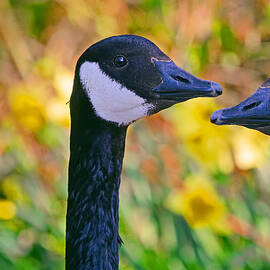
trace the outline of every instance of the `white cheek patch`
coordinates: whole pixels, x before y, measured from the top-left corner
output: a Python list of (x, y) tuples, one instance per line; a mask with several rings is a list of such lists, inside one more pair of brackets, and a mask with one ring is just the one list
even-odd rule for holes
[(90, 62), (86, 62), (81, 65), (79, 74), (80, 80), (90, 99), (95, 111), (97, 115), (105, 120), (113, 122), (120, 124), (118, 125), (128, 124), (144, 116), (148, 115), (148, 113), (153, 106), (152, 104), (146, 103), (146, 100), (136, 94), (112, 79), (101, 70), (98, 63)]

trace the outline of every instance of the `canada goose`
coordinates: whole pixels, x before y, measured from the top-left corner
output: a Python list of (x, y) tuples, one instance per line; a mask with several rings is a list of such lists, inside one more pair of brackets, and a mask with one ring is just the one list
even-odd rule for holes
[(126, 132), (128, 125), (134, 121), (144, 116), (151, 115), (175, 104), (196, 97), (214, 97), (222, 93), (222, 88), (216, 83), (199, 79), (181, 69), (152, 42), (142, 37), (131, 35), (123, 35), (108, 38), (100, 41), (89, 47), (80, 57), (76, 66), (73, 90), (70, 101), (71, 121), (70, 150), (68, 189), (68, 200), (66, 234), (66, 269), (117, 270), (119, 265), (118, 251), (121, 241), (118, 231), (118, 214), (120, 177), (124, 153)]
[(270, 77), (257, 89), (258, 90), (245, 100), (239, 104), (235, 106), (228, 108), (222, 109), (215, 112), (211, 115), (211, 122), (220, 125), (238, 125), (257, 130), (265, 134), (270, 135)]

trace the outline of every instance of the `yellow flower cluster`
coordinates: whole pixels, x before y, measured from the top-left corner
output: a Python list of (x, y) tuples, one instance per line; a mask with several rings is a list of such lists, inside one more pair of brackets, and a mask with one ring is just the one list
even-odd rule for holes
[(245, 170), (253, 168), (258, 168), (264, 165), (267, 161), (267, 154), (268, 148), (270, 141), (268, 137), (256, 131), (238, 127), (235, 128), (231, 139), (232, 141), (232, 147), (234, 155), (235, 162), (238, 168)]
[(17, 181), (15, 177), (11, 176), (9, 176), (1, 180), (1, 186), (2, 191), (6, 198), (13, 201), (17, 203), (21, 203), (25, 201), (26, 201), (26, 197)]
[(190, 225), (190, 226), (194, 228), (205, 227), (209, 227), (215, 231), (225, 233), (229, 232), (229, 228), (226, 221), (227, 217), (227, 213), (226, 208), (222, 201), (215, 190), (211, 183), (204, 178), (200, 176), (192, 176), (185, 180), (184, 188), (180, 191), (172, 193), (169, 197), (167, 203), (168, 208), (172, 211), (177, 214), (182, 214)]
[(185, 142), (186, 151), (196, 160), (205, 166), (210, 169), (214, 169), (217, 167), (226, 172), (230, 172), (233, 168), (233, 163), (230, 151), (230, 147), (228, 141), (230, 134), (230, 132), (227, 127), (221, 130), (209, 122), (211, 113), (217, 109), (217, 108), (213, 100), (207, 99), (196, 99), (191, 102), (182, 103), (181, 106), (176, 106), (172, 113), (172, 120), (176, 128), (177, 135)]
[[(24, 130), (34, 133), (39, 132), (46, 123), (49, 122), (65, 127), (70, 127), (69, 107), (68, 102), (71, 94), (73, 82), (73, 75), (71, 71), (66, 69), (61, 65), (56, 62), (49, 61), (46, 57), (45, 59), (39, 61), (35, 71), (37, 74), (24, 83), (20, 84), (9, 90), (9, 94), (8, 99), (11, 113), (14, 121)], [(40, 80), (33, 79), (36, 75)], [(53, 83), (50, 85), (48, 84), (48, 80)], [(44, 80), (40, 79), (44, 76)]]
[(14, 203), (10, 201), (2, 199), (0, 201), (0, 219), (2, 219), (6, 220), (11, 219), (15, 216), (16, 212), (16, 207)]
[(66, 103), (69, 101), (72, 89), (73, 83), (73, 74), (68, 70), (62, 69), (64, 68), (59, 68), (55, 74), (53, 81), (53, 85), (57, 93), (57, 95), (52, 99), (50, 101), (47, 107), (46, 112), (49, 119), (51, 121), (56, 124), (65, 127), (70, 127), (69, 104)]
[(25, 90), (15, 90), (10, 92), (9, 101), (13, 117), (18, 124), (27, 130), (31, 132), (35, 132), (39, 131), (45, 122), (45, 113), (44, 108), (37, 98), (29, 92)]
[(176, 128), (177, 135), (184, 141), (187, 152), (196, 160), (201, 163), (210, 170), (218, 168), (226, 173), (231, 173), (235, 165), (241, 169), (248, 169), (256, 167), (265, 162), (266, 155), (263, 149), (267, 149), (270, 141), (268, 137), (257, 132), (240, 127), (230, 127), (226, 126), (218, 127), (209, 122), (211, 113), (218, 109), (213, 99), (196, 99), (191, 102), (186, 102), (174, 108), (171, 119)]

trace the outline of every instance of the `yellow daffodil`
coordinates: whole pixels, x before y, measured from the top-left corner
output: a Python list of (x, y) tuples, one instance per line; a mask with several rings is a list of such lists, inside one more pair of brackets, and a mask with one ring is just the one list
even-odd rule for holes
[(199, 99), (181, 104), (181, 106), (176, 106), (172, 113), (172, 120), (176, 128), (178, 136), (185, 142), (185, 146), (188, 152), (193, 158), (201, 163), (209, 169), (214, 169), (218, 168), (226, 173), (230, 173), (234, 167), (234, 162), (241, 169), (245, 170), (263, 165), (265, 162), (267, 156), (265, 152), (268, 148), (267, 146), (270, 144), (270, 139), (266, 136), (258, 132), (247, 129), (243, 127), (230, 127), (226, 126), (218, 127), (210, 123), (210, 114), (217, 109), (214, 100)]
[(175, 107), (175, 108), (172, 112), (172, 116), (171, 118), (176, 128), (177, 135), (185, 142), (186, 151), (196, 160), (205, 166), (210, 169), (214, 169), (218, 168), (227, 173), (231, 172), (233, 168), (233, 163), (232, 156), (230, 152), (230, 137), (231, 131), (226, 127), (217, 127), (210, 122), (210, 114), (217, 109), (214, 101), (210, 99), (198, 99), (191, 102), (187, 102)]
[(235, 160), (236, 165), (241, 169), (244, 170), (263, 166), (267, 161), (267, 149), (268, 151), (270, 141), (268, 137), (256, 131), (247, 129), (245, 128), (240, 127), (236, 128), (232, 138), (232, 143)]
[(44, 108), (35, 95), (32, 94), (26, 90), (25, 91), (19, 90), (11, 91), (9, 98), (10, 105), (13, 116), (16, 122), (18, 123), (26, 129), (32, 132), (38, 132), (45, 123), (45, 113)]
[(64, 127), (70, 127), (69, 104), (66, 103), (69, 101), (72, 90), (73, 82), (73, 75), (70, 71), (66, 70), (62, 67), (63, 68), (59, 67), (59, 68), (56, 74), (55, 73), (53, 84), (56, 90), (56, 96), (52, 99), (50, 100), (46, 109), (46, 113), (50, 121), (58, 125), (60, 125)]
[(63, 68), (64, 67), (59, 66), (57, 72), (55, 72), (55, 74), (53, 84), (57, 92), (57, 94), (61, 100), (65, 101), (63, 102), (66, 103), (69, 99), (72, 91), (73, 83), (73, 74), (72, 72), (68, 70)]
[(12, 176), (5, 177), (7, 178), (2, 179), (1, 184), (2, 191), (6, 198), (16, 202), (21, 203), (26, 200), (25, 196), (20, 186), (16, 180), (16, 178)]
[(1, 199), (0, 202), (0, 219), (2, 219), (6, 220), (11, 219), (15, 216), (16, 212), (16, 207), (14, 203), (10, 201)]
[(184, 188), (181, 191), (173, 193), (169, 198), (167, 202), (167, 205), (169, 209), (178, 214), (182, 214), (190, 225), (190, 226), (194, 228), (205, 227), (209, 227), (218, 232), (227, 233), (229, 230), (226, 220), (227, 215), (226, 208), (222, 201), (218, 195), (214, 187), (206, 180), (200, 176), (193, 176), (188, 178), (185, 182)]
[(50, 102), (49, 103), (46, 110), (47, 115), (49, 120), (58, 125), (60, 125), (64, 127), (70, 127), (69, 105), (63, 100), (55, 98)]

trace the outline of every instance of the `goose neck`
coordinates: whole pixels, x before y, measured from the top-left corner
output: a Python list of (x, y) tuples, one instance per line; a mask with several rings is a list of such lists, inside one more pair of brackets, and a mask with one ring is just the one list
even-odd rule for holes
[(82, 269), (87, 270), (114, 270), (118, 269), (118, 251), (121, 240), (118, 233), (118, 229), (119, 217), (118, 213), (119, 205), (119, 197), (120, 177), (125, 144), (126, 128), (103, 125), (98, 124), (91, 127), (81, 129), (74, 134), (71, 128), (70, 156), (69, 169), (68, 194), (67, 221), (66, 228), (66, 270)]

